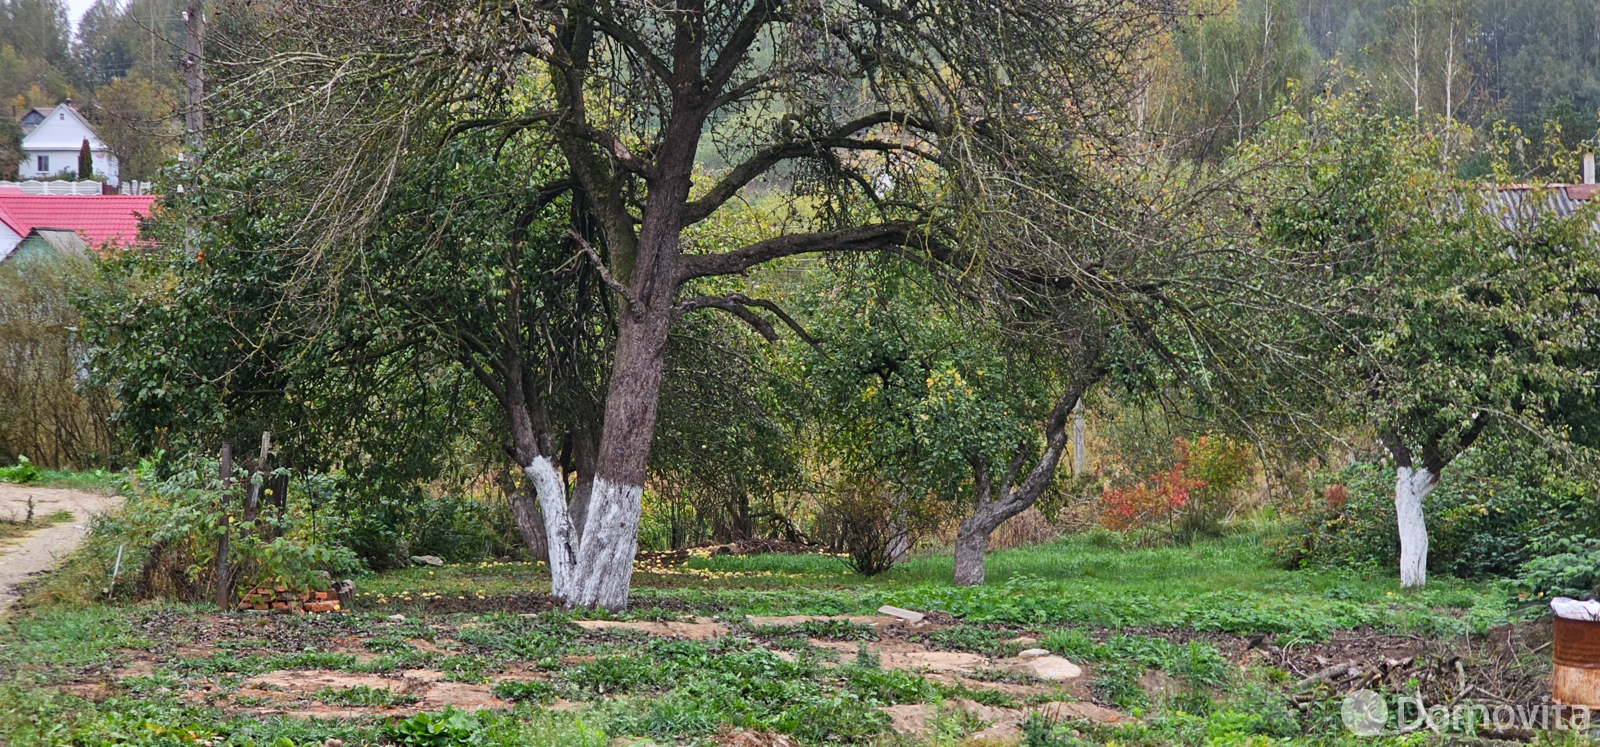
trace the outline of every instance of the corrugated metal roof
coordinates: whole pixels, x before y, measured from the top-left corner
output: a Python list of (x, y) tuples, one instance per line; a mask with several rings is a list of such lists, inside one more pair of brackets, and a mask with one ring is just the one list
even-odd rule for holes
[(156, 198), (151, 195), (114, 195), (92, 196), (32, 195), (0, 190), (0, 220), (19, 236), (26, 237), (35, 229), (55, 229), (78, 233), (90, 247), (99, 247), (108, 243), (131, 244), (138, 240), (138, 226), (140, 218), (149, 214), (151, 205)]
[[(1513, 229), (1532, 220), (1537, 213), (1548, 211), (1559, 217), (1567, 217), (1576, 213), (1595, 197), (1600, 185), (1592, 184), (1554, 184), (1538, 185), (1517, 183), (1513, 184), (1494, 185), (1486, 190), (1492, 197), (1491, 209), (1503, 228)], [(1596, 217), (1595, 228), (1600, 231), (1600, 216)]]

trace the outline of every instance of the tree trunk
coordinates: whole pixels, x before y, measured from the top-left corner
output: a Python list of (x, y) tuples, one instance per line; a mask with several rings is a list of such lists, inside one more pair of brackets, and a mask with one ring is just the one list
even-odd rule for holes
[(544, 521), (538, 510), (538, 499), (530, 485), (507, 492), (515, 523), (531, 560), (549, 562), (549, 550)]
[(1426, 582), (1428, 539), (1423, 510), (1423, 501), (1438, 483), (1438, 476), (1425, 467), (1414, 468), (1406, 466), (1399, 466), (1396, 475), (1395, 503), (1401, 548), (1400, 559), (1400, 579), (1402, 588), (1421, 588)]
[(591, 498), (596, 464), (596, 447), (591, 430), (581, 426), (574, 430), (572, 445), (572, 458), (574, 478), (569, 506), (570, 523), (578, 535), (573, 539), (577, 542), (581, 542), (581, 534), (586, 522)]
[(568, 606), (599, 607), (614, 611), (626, 608), (633, 561), (637, 546), (637, 533), (646, 465), (657, 416), (668, 330), (671, 320), (670, 289), (663, 289), (659, 299), (641, 300), (638, 314), (620, 314), (618, 338), (596, 471), (587, 514), (576, 556), (576, 571), (569, 586), (560, 595)]
[(888, 557), (892, 565), (898, 565), (904, 562), (908, 555), (910, 546), (908, 522), (903, 515), (897, 515), (891, 520), (889, 544), (887, 550)]
[(552, 462), (544, 456), (535, 456), (524, 470), (537, 497), (543, 514), (548, 563), (550, 568), (552, 596), (559, 601), (566, 600), (576, 564), (576, 542), (568, 511), (564, 482)]
[(1000, 522), (989, 523), (992, 518), (986, 509), (996, 504), (989, 504), (960, 523), (954, 549), (954, 570), (953, 583), (958, 586), (969, 586), (982, 585), (985, 580), (985, 566), (984, 562), (988, 536)]
[[(1044, 450), (1035, 466), (1019, 484), (1015, 482), (1032, 451), (1032, 444), (1020, 444), (997, 489), (992, 491), (987, 463), (980, 458), (974, 458), (974, 475), (978, 498), (976, 511), (960, 523), (955, 547), (953, 582), (959, 586), (981, 585), (985, 580), (984, 559), (988, 536), (1003, 522), (1032, 506), (1052, 480), (1069, 440), (1067, 421), (1072, 409), (1092, 385), (1105, 375), (1104, 368), (1097, 363), (1082, 364), (1081, 373), (1073, 379), (1043, 423)], [(1099, 359), (1097, 353), (1090, 360)]]

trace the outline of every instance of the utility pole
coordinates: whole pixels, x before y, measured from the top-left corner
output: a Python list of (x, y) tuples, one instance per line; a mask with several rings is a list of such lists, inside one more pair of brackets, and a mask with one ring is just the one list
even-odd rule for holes
[[(185, 31), (182, 65), (185, 95), (185, 146), (179, 157), (191, 171), (199, 165), (204, 143), (204, 121), (202, 105), (204, 90), (203, 66), (204, 0), (190, 0), (184, 13)], [(192, 257), (198, 255), (197, 232), (188, 219), (185, 212), (185, 252)], [(184, 191), (184, 185), (180, 182), (176, 189), (181, 195)]]
[(204, 123), (202, 103), (204, 91), (203, 58), (204, 16), (203, 0), (190, 0), (184, 13), (185, 35), (183, 50), (184, 58), (182, 64), (185, 92), (185, 147), (189, 158), (198, 161), (204, 142)]

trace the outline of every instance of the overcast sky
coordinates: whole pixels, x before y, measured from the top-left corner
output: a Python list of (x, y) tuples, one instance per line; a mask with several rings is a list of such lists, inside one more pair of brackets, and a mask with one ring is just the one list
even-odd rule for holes
[(95, 0), (66, 0), (69, 17), (75, 30), (84, 13), (94, 4)]

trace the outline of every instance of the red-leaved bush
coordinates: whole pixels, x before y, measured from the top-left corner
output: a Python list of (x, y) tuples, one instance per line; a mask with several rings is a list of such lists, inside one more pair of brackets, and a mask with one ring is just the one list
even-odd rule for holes
[(1169, 471), (1154, 475), (1144, 483), (1124, 488), (1108, 489), (1102, 495), (1102, 524), (1108, 528), (1120, 531), (1158, 523), (1169, 523), (1174, 514), (1189, 503), (1191, 492), (1203, 487), (1203, 482), (1186, 476), (1187, 464), (1179, 460)]
[(1254, 461), (1247, 446), (1223, 436), (1206, 435), (1191, 441), (1180, 437), (1174, 441), (1176, 459), (1170, 469), (1153, 475), (1140, 484), (1121, 488), (1108, 488), (1103, 492), (1101, 504), (1101, 525), (1119, 531), (1151, 527), (1187, 537), (1220, 533), (1220, 525), (1231, 516), (1236, 506), (1236, 496), (1253, 475)]

